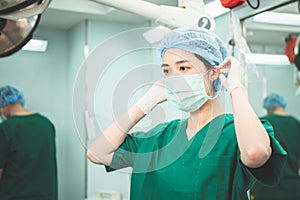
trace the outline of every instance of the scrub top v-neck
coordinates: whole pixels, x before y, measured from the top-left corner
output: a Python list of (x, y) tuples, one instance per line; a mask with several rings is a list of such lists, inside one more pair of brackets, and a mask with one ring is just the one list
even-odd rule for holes
[(232, 114), (226, 114), (217, 117), (207, 124), (192, 138), (188, 140), (186, 134), (187, 119), (177, 120), (160, 124), (154, 128), (147, 132), (137, 132), (127, 136), (124, 142), (114, 154), (112, 162), (110, 166), (106, 166), (107, 171), (111, 171), (127, 167), (133, 167), (130, 198), (132, 200), (161, 200), (165, 199), (180, 200), (208, 199), (211, 200), (240, 200), (247, 199), (246, 191), (251, 187), (256, 180), (269, 184), (273, 184), (277, 182), (278, 177), (275, 175), (280, 171), (285, 160), (285, 152), (274, 137), (272, 126), (266, 122), (262, 122), (270, 136), (273, 151), (270, 159), (262, 168), (252, 169), (245, 167), (240, 160), (240, 154), (238, 149)]

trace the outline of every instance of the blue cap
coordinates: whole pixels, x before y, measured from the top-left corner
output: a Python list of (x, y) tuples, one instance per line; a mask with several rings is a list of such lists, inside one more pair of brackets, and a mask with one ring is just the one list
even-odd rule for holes
[(275, 93), (270, 93), (272, 94), (267, 95), (263, 101), (263, 106), (262, 104), (263, 108), (264, 108), (269, 111), (270, 110), (274, 109), (275, 107), (280, 106), (284, 108), (286, 107), (286, 102), (283, 97)]
[(23, 107), (25, 103), (25, 101), (24, 97), (22, 93), (23, 92), (21, 92), (15, 88), (11, 86), (7, 85), (0, 88), (0, 107), (4, 107), (8, 105), (9, 104), (19, 102)]
[(177, 48), (196, 54), (200, 56), (211, 64), (215, 66), (221, 64), (228, 54), (227, 49), (225, 45), (221, 39), (214, 33), (204, 28), (197, 27), (199, 28), (181, 28), (175, 29), (166, 35), (162, 41), (160, 45), (161, 51), (161, 57), (163, 58), (166, 51), (171, 48)]

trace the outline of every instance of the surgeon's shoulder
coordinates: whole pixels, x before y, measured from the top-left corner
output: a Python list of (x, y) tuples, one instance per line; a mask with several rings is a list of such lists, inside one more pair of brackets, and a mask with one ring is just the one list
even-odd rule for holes
[(234, 118), (232, 113), (227, 113), (223, 115), (217, 117), (217, 118), (220, 122), (220, 118), (222, 123), (223, 123), (223, 127), (226, 128), (230, 128), (234, 127)]

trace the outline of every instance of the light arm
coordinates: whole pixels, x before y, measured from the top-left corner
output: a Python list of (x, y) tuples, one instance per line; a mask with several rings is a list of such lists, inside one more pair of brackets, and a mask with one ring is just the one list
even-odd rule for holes
[(161, 24), (165, 26), (170, 28), (187, 27), (203, 27), (211, 30), (215, 30), (215, 23), (213, 17), (209, 16), (208, 14), (204, 12), (204, 6), (203, 2), (197, 3), (195, 0), (188, 4), (188, 1), (184, 2), (185, 8), (181, 8), (172, 6), (162, 5), (157, 5), (146, 1), (136, 0), (125, 1), (123, 0), (89, 0), (94, 2), (104, 4), (104, 5), (127, 11), (136, 14), (143, 16), (147, 18), (152, 19)]

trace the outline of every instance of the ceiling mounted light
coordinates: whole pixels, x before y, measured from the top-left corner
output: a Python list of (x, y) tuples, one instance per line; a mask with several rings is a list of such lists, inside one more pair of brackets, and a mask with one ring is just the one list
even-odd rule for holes
[(246, 61), (247, 63), (251, 63), (261, 65), (290, 65), (290, 63), (288, 58), (286, 55), (282, 55), (266, 54), (246, 54)]
[(5, 0), (1, 1), (0, 14), (0, 57), (8, 56), (16, 52), (22, 48), (32, 37), (32, 35), (40, 20), (41, 14), (46, 8), (49, 4), (51, 0), (21, 0), (11, 1)]
[(264, 12), (262, 13), (257, 15), (253, 17), (253, 21), (256, 22), (266, 23), (273, 24), (289, 25), (300, 26), (300, 15), (298, 14), (283, 13), (275, 12)]

